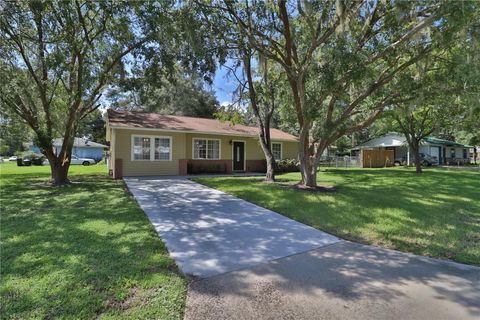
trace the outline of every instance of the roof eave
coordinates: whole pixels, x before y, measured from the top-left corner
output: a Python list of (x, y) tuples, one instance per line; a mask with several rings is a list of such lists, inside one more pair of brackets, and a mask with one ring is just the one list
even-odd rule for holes
[[(166, 132), (189, 133), (195, 133), (199, 134), (218, 135), (227, 136), (248, 137), (257, 138), (258, 140), (258, 135), (253, 135), (233, 133), (227, 133), (211, 132), (192, 130), (165, 129), (163, 128), (152, 128), (138, 127), (126, 126), (122, 125), (118, 126), (110, 125), (110, 128), (115, 129), (141, 130), (146, 131), (157, 131)], [(271, 138), (271, 140), (279, 141), (294, 142), (298, 142), (297, 138), (293, 139)]]

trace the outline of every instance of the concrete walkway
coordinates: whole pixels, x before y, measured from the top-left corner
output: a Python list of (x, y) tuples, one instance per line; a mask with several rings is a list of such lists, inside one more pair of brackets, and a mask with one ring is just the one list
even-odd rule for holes
[(206, 277), (253, 266), (258, 264), (321, 247), (339, 241), (337, 238), (268, 210), (245, 201), (186, 179), (176, 178), (125, 178), (127, 185), (165, 243), (170, 253), (183, 272), (191, 276)]

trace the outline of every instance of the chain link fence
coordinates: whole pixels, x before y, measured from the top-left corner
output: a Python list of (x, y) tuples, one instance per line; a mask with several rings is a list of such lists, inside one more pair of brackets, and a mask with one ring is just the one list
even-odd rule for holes
[(320, 160), (320, 167), (327, 167), (344, 168), (357, 167), (361, 167), (361, 165), (360, 156), (330, 156), (326, 157), (322, 157)]

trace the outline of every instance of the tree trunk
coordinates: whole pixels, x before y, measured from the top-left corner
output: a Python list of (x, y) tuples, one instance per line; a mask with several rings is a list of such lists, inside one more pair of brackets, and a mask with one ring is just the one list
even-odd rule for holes
[(273, 157), (273, 156), (266, 154), (266, 161), (267, 169), (265, 179), (266, 182), (271, 182), (271, 183), (275, 182), (275, 161)]
[(310, 145), (309, 139), (305, 138), (302, 141), (302, 133), (300, 137), (301, 142), (299, 146), (299, 152), (300, 170), (302, 175), (302, 179), (301, 183), (303, 186), (315, 188), (317, 187), (317, 171), (321, 157), (328, 144), (328, 140), (321, 140), (319, 143)]
[(317, 164), (315, 160), (315, 157), (311, 156), (300, 156), (300, 163), (302, 178), (301, 184), (304, 186), (309, 187), (316, 188), (317, 186)]
[(64, 185), (70, 183), (68, 176), (69, 167), (70, 163), (69, 162), (65, 162), (64, 164), (59, 163), (51, 165), (51, 171), (52, 181), (54, 185)]
[(416, 169), (416, 173), (422, 173), (422, 167), (421, 158), (419, 152), (419, 141), (414, 141), (412, 146), (411, 147), (412, 151), (414, 155), (414, 161)]
[(48, 160), (50, 165), (51, 171), (51, 180), (54, 185), (64, 185), (69, 183), (68, 174), (70, 163), (70, 155), (64, 162), (64, 157), (58, 156), (51, 150), (47, 149), (44, 153)]
[[(259, 120), (260, 126), (260, 132), (259, 136), (260, 144), (265, 156), (266, 162), (266, 171), (265, 182), (275, 182), (275, 168), (276, 164), (271, 148), (271, 141), (270, 136), (268, 131), (264, 132), (265, 128)], [(270, 121), (268, 118), (266, 121)], [(269, 131), (269, 126), (267, 126), (267, 127)]]
[(415, 159), (416, 174), (417, 173), (422, 173), (423, 171), (422, 172), (422, 167), (420, 159)]
[(265, 181), (267, 182), (271, 182), (271, 183), (275, 182), (275, 171), (276, 163), (273, 154), (271, 150), (271, 143), (269, 134), (265, 134), (263, 131), (264, 128), (261, 124), (260, 128), (260, 132), (259, 136), (260, 144), (265, 156), (266, 162), (266, 172)]
[(273, 88), (269, 85), (268, 81), (266, 59), (265, 64), (263, 80), (265, 86), (270, 88), (270, 103), (265, 103), (263, 117), (257, 100), (257, 95), (254, 84), (251, 67), (251, 60), (252, 54), (250, 50), (245, 50), (243, 56), (244, 68), (248, 84), (249, 96), (252, 109), (256, 119), (259, 130), (259, 140), (266, 159), (267, 170), (265, 178), (265, 182), (275, 182), (275, 159), (274, 159), (271, 146), (270, 131), (271, 118), (275, 109), (275, 97)]

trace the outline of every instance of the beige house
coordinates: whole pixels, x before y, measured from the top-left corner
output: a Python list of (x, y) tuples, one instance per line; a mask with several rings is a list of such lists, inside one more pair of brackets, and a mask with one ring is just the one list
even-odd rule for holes
[[(259, 142), (257, 128), (209, 119), (151, 113), (118, 111), (109, 109), (107, 113), (107, 139), (110, 143), (109, 158), (108, 165), (110, 174), (115, 178), (126, 176), (171, 175), (183, 175), (201, 173), (264, 172), (266, 164), (264, 155)], [(277, 129), (271, 129), (272, 150), (276, 159), (296, 159), (298, 154), (298, 139), (294, 136)]]

